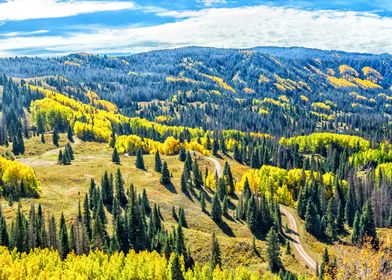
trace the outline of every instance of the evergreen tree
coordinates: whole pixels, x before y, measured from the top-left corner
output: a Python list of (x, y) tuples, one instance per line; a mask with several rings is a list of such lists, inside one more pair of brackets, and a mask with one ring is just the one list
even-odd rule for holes
[(68, 236), (67, 228), (65, 220), (63, 213), (62, 213), (60, 221), (59, 236), (58, 235), (59, 245), (59, 253), (62, 259), (65, 259), (69, 252), (70, 252)]
[(227, 190), (225, 181), (223, 177), (222, 177), (218, 179), (217, 187), (216, 188), (216, 192), (220, 200), (223, 200), (224, 196), (227, 195)]
[(115, 179), (115, 196), (122, 207), (123, 207), (127, 204), (127, 200), (124, 189), (124, 182), (120, 169), (118, 168), (116, 172)]
[(353, 223), (353, 227), (352, 231), (351, 240), (353, 244), (357, 244), (359, 242), (360, 234), (360, 214), (358, 210), (357, 210), (355, 214), (355, 217)]
[(62, 150), (59, 150), (58, 159), (58, 164), (63, 164), (63, 155)]
[(225, 180), (225, 184), (227, 185), (227, 190), (229, 194), (234, 194), (235, 190), (234, 185), (234, 179), (231, 170), (230, 166), (227, 161), (226, 161), (224, 165), (223, 176)]
[(221, 257), (221, 252), (219, 243), (216, 237), (215, 230), (212, 234), (211, 250), (210, 263), (211, 268), (213, 269), (217, 266), (221, 267), (222, 266)]
[(59, 146), (59, 137), (57, 129), (55, 128), (53, 131), (52, 140), (54, 145), (57, 147)]
[(216, 138), (214, 138), (212, 146), (212, 153), (213, 155), (217, 155), (218, 154), (219, 146), (218, 139)]
[(91, 219), (90, 208), (89, 203), (89, 199), (87, 194), (86, 193), (83, 205), (83, 218), (82, 220), (88, 235), (89, 239), (91, 239), (92, 230)]
[(228, 214), (229, 201), (227, 196), (224, 196), (222, 203), (222, 214), (225, 216), (229, 215)]
[(185, 214), (184, 208), (182, 206), (179, 208), (178, 221), (179, 225), (183, 227), (187, 227), (187, 224)]
[(337, 238), (337, 234), (336, 217), (337, 211), (336, 207), (335, 200), (334, 198), (331, 198), (328, 202), (327, 212), (326, 217), (326, 230), (329, 237), (333, 240), (334, 240)]
[(353, 225), (356, 209), (356, 201), (355, 188), (353, 184), (351, 184), (350, 187), (347, 201), (345, 207), (345, 219), (347, 223), (351, 228)]
[(180, 182), (181, 190), (184, 194), (185, 193), (188, 191), (187, 184), (185, 176), (185, 175), (184, 171), (181, 176), (181, 184)]
[(181, 145), (179, 152), (179, 160), (183, 162), (186, 160), (186, 152), (184, 147), (182, 146)]
[(204, 191), (201, 191), (200, 198), (200, 203), (202, 212), (206, 212), (206, 201)]
[(165, 185), (170, 183), (170, 173), (168, 169), (168, 167), (166, 161), (163, 162), (161, 179), (160, 180), (161, 184)]
[(72, 143), (74, 142), (73, 135), (74, 137), (73, 131), (71, 126), (69, 124), (67, 132), (67, 136), (68, 140)]
[(233, 148), (233, 158), (238, 162), (242, 162), (241, 154), (237, 144), (235, 144)]
[(216, 222), (220, 222), (222, 218), (222, 214), (221, 205), (218, 197), (216, 193), (215, 193), (212, 200), (211, 212), (211, 216), (214, 221)]
[[(113, 187), (110, 181), (107, 171), (106, 170), (101, 180), (101, 188), (102, 202), (107, 205), (111, 205), (111, 204), (113, 200)], [(97, 206), (95, 203), (94, 206)]]
[(197, 162), (195, 159), (193, 162), (192, 170), (193, 178), (193, 186), (198, 189), (200, 189), (202, 187), (203, 183), (202, 175)]
[(116, 140), (116, 135), (114, 129), (112, 129), (111, 138), (109, 144), (109, 145), (111, 148), (115, 148)]
[(139, 149), (138, 147), (136, 155), (136, 160), (135, 164), (136, 168), (143, 170), (145, 170), (145, 168), (143, 156), (143, 151), (140, 147)]
[(319, 236), (320, 232), (320, 219), (315, 206), (313, 202), (309, 199), (306, 209), (305, 220), (305, 226), (306, 230), (316, 236)]
[(374, 222), (374, 216), (372, 207), (370, 199), (368, 199), (365, 203), (362, 212), (361, 216), (359, 229), (360, 237), (363, 241), (364, 237), (370, 237), (371, 241), (374, 246), (377, 245), (377, 235)]
[(183, 273), (181, 267), (179, 256), (177, 253), (175, 253), (170, 266), (171, 278), (173, 280), (183, 280), (184, 278)]
[(112, 155), (112, 162), (118, 165), (120, 164), (120, 157), (118, 153), (116, 148), (114, 148)]
[(155, 171), (160, 173), (162, 170), (162, 163), (160, 155), (158, 149), (155, 154), (155, 167), (154, 169)]
[(278, 272), (281, 267), (282, 267), (282, 263), (280, 257), (281, 253), (280, 252), (280, 245), (279, 236), (274, 227), (272, 227), (268, 233), (266, 238), (267, 244), (267, 256), (269, 267), (272, 272)]

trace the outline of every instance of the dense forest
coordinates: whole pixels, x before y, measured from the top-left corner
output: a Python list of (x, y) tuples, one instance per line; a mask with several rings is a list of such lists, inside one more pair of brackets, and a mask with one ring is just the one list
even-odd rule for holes
[[(35, 145), (53, 145), (57, 162), (46, 168), (70, 168), (79, 155), (73, 150), (77, 143), (101, 143), (111, 151), (111, 163), (118, 167), (126, 158), (134, 158), (136, 170), (153, 170), (159, 177), (159, 183), (169, 190), (174, 188), (172, 181), (179, 179), (180, 190), (193, 204), (195, 199), (202, 211), (229, 236), (233, 236), (225, 220), (245, 224), (252, 234), (254, 253), (258, 254), (256, 240), (266, 241), (268, 269), (280, 279), (296, 279), (301, 276), (286, 270), (281, 259), (281, 249), (291, 253), (289, 230), (282, 222), (281, 207), (294, 208), (308, 235), (326, 246), (342, 244), (374, 254), (375, 259), (385, 258), (387, 264), (382, 268), (369, 268), (380, 280), (392, 276), (391, 253), (377, 231), (392, 227), (392, 146), (391, 142), (392, 58), (388, 55), (359, 54), (301, 49), (258, 48), (246, 50), (231, 50), (200, 48), (185, 48), (176, 50), (153, 52), (122, 57), (99, 56), (81, 53), (57, 58), (14, 58), (0, 59), (0, 143), (2, 147), (0, 161), (0, 195), (10, 206), (16, 203), (18, 207), (11, 216), (0, 209), (0, 245), (5, 246), (0, 257), (11, 268), (19, 262), (33, 262), (32, 255), (40, 261), (57, 250), (59, 257), (46, 267), (48, 273), (56, 273), (54, 266), (59, 263), (67, 270), (79, 260), (88, 261), (92, 267), (97, 259), (105, 259), (105, 264), (119, 275), (136, 268), (146, 272), (145, 262), (154, 262), (153, 277), (168, 279), (254, 279), (273, 276), (269, 274), (262, 275), (241, 266), (235, 269), (224, 267), (218, 241), (212, 232), (209, 263), (202, 267), (194, 259), (183, 230), (193, 217), (185, 215), (187, 205), (172, 209), (171, 217), (177, 224), (168, 230), (159, 204), (150, 202), (145, 190), (138, 194), (131, 181), (126, 183), (119, 167), (113, 174), (105, 171), (98, 184), (93, 177), (71, 220), (43, 214), (51, 210), (39, 205), (42, 192), (34, 164), (29, 166), (28, 156), (36, 152), (29, 143), (34, 140)], [(326, 249), (315, 269), (318, 279), (340, 279), (344, 272), (351, 271), (340, 257), (330, 255)], [(224, 161), (222, 171), (200, 168), (201, 158)], [(182, 166), (179, 178), (174, 178), (167, 156), (180, 161)], [(20, 252), (29, 252), (28, 257), (20, 255), (7, 262), (13, 248)], [(29, 213), (23, 213), (20, 206), (26, 201), (32, 202)], [(144, 157), (154, 155), (154, 167), (146, 166)], [(0, 272), (0, 278), (8, 278), (11, 272)], [(119, 269), (113, 260), (128, 264)], [(350, 276), (354, 277), (362, 272), (353, 270)]]

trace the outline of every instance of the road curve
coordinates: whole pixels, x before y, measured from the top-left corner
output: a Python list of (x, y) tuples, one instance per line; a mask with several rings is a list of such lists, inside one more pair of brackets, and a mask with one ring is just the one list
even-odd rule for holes
[(215, 171), (219, 177), (222, 176), (222, 168), (218, 160), (212, 157), (206, 157), (207, 159), (213, 163), (215, 167)]
[[(317, 271), (317, 262), (307, 253), (302, 245), (300, 240), (299, 238), (297, 225), (295, 220), (293, 216), (285, 206), (281, 205), (280, 206), (281, 214), (286, 216), (288, 220), (288, 227), (290, 231), (290, 233), (285, 233), (292, 239), (291, 243), (293, 244), (295, 249), (306, 264), (309, 268), (315, 272)], [(216, 173), (220, 176), (222, 175), (222, 167), (218, 160), (212, 157), (206, 157), (208, 160), (214, 164)]]
[(280, 206), (281, 214), (285, 215), (287, 217), (288, 221), (288, 227), (290, 231), (289, 233), (285, 233), (293, 240), (291, 242), (294, 246), (295, 249), (306, 264), (309, 268), (316, 272), (317, 270), (317, 263), (305, 250), (300, 241), (296, 222), (293, 216), (285, 206), (281, 205)]

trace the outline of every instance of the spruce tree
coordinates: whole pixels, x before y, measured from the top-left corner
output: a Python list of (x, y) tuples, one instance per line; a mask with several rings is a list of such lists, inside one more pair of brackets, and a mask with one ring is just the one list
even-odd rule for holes
[(72, 143), (74, 142), (73, 135), (74, 137), (73, 131), (71, 126), (69, 124), (67, 132), (67, 136), (68, 140)]
[(219, 243), (216, 237), (215, 230), (212, 234), (211, 248), (210, 265), (212, 269), (215, 269), (216, 266), (222, 267), (221, 256), (221, 252)]
[(225, 180), (226, 186), (227, 184), (227, 190), (229, 194), (234, 194), (235, 190), (234, 185), (234, 180), (229, 163), (226, 161), (224, 165), (223, 176)]
[(237, 144), (235, 144), (233, 148), (233, 158), (238, 162), (242, 162), (241, 154)]
[(116, 137), (114, 129), (112, 129), (111, 138), (109, 144), (109, 145), (111, 148), (115, 148), (116, 141)]
[(334, 197), (333, 199), (332, 197), (328, 202), (327, 212), (326, 217), (326, 230), (328, 235), (332, 240), (336, 240), (337, 236), (336, 216), (337, 212), (335, 201)]
[(202, 212), (206, 212), (206, 201), (204, 191), (201, 191), (200, 198), (200, 204)]
[(203, 183), (202, 175), (197, 162), (195, 159), (193, 162), (192, 170), (193, 178), (193, 186), (198, 189), (200, 189), (202, 187)]
[(176, 252), (173, 257), (172, 261), (170, 265), (171, 279), (174, 280), (183, 280), (184, 278), (183, 273), (181, 267), (179, 256)]
[(86, 193), (83, 205), (83, 216), (82, 220), (85, 228), (87, 232), (89, 239), (91, 239), (92, 228), (91, 221), (91, 216), (90, 212), (89, 199), (87, 194)]
[(214, 138), (212, 146), (212, 154), (216, 156), (218, 153), (219, 147), (219, 143), (217, 138)]
[(313, 202), (309, 199), (306, 209), (305, 220), (305, 226), (306, 230), (316, 236), (319, 236), (320, 232), (320, 219), (315, 206)]
[(162, 162), (158, 149), (155, 154), (155, 165), (154, 169), (155, 171), (160, 173), (162, 170)]
[(355, 218), (354, 218), (352, 231), (351, 240), (353, 244), (357, 244), (359, 242), (360, 234), (360, 212), (357, 210), (355, 214)]
[(65, 259), (70, 251), (69, 244), (67, 228), (65, 220), (63, 213), (61, 215), (59, 233), (58, 239), (59, 245), (59, 253), (61, 258), (64, 259)]
[(279, 270), (282, 266), (282, 264), (280, 256), (281, 255), (280, 248), (280, 243), (279, 236), (274, 227), (272, 227), (269, 231), (266, 238), (267, 244), (267, 255), (268, 263), (269, 267), (272, 272), (278, 272)]
[(374, 222), (374, 216), (372, 207), (370, 199), (368, 199), (365, 203), (363, 208), (362, 211), (360, 222), (360, 236), (362, 240), (366, 237), (370, 237), (371, 239), (372, 244), (375, 246), (377, 242), (377, 235)]
[(187, 226), (187, 224), (185, 214), (184, 208), (182, 206), (179, 208), (178, 221), (179, 225), (181, 225), (181, 226), (186, 228)]
[(63, 164), (63, 155), (62, 150), (59, 150), (58, 159), (58, 164)]
[(114, 148), (112, 155), (112, 162), (118, 165), (120, 164), (120, 157), (116, 148)]
[(186, 152), (184, 147), (182, 146), (181, 146), (179, 151), (179, 155), (178, 156), (180, 161), (184, 162), (186, 159)]
[(351, 228), (353, 225), (356, 209), (356, 201), (355, 188), (353, 184), (351, 184), (350, 187), (347, 201), (345, 207), (345, 219), (347, 223)]
[(53, 131), (52, 140), (54, 145), (57, 147), (59, 146), (59, 137), (57, 129), (55, 128)]
[(215, 193), (212, 200), (211, 212), (211, 216), (214, 221), (216, 222), (220, 222), (222, 219), (222, 214), (221, 205), (218, 197), (216, 193)]
[[(106, 170), (101, 180), (101, 194), (103, 203), (110, 206), (113, 200), (113, 187), (110, 181), (107, 171)], [(98, 205), (93, 205), (96, 206)]]
[(229, 201), (227, 196), (224, 196), (222, 203), (222, 214), (225, 216), (229, 215), (228, 214)]
[(127, 200), (124, 189), (124, 182), (120, 169), (118, 168), (116, 172), (115, 179), (115, 196), (119, 202), (122, 207), (123, 207), (127, 204)]
[(45, 139), (44, 133), (41, 133), (41, 143), (45, 144), (44, 143), (46, 142)]
[(143, 156), (143, 152), (142, 148), (138, 148), (137, 151), (136, 156), (136, 160), (135, 164), (136, 168), (143, 170), (145, 170), (145, 168)]
[(160, 180), (161, 184), (165, 185), (170, 183), (170, 173), (168, 169), (168, 167), (166, 161), (163, 162), (161, 179)]
[(181, 176), (181, 183), (180, 181), (181, 190), (184, 194), (185, 193), (188, 191), (187, 184), (185, 176), (185, 175), (184, 171)]

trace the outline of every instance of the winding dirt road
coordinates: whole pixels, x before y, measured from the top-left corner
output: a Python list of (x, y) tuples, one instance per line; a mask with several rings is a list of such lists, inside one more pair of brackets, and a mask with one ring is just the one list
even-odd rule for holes
[[(288, 227), (290, 231), (289, 233), (285, 233), (291, 238), (291, 242), (294, 246), (294, 248), (307, 266), (308, 267), (315, 272), (317, 271), (317, 262), (307, 253), (302, 245), (299, 237), (297, 225), (296, 221), (293, 216), (285, 205), (280, 205), (281, 214), (286, 216), (288, 220)], [(222, 166), (216, 158), (210, 157), (206, 157), (209, 161), (213, 163), (215, 167), (215, 171), (217, 172), (218, 176), (222, 176)]]
[(297, 224), (293, 216), (287, 208), (286, 206), (280, 205), (281, 214), (285, 215), (287, 217), (288, 223), (289, 233), (285, 233), (291, 238), (291, 244), (293, 244), (295, 249), (300, 256), (309, 268), (316, 272), (317, 268), (317, 264), (315, 260), (306, 252), (300, 241), (297, 226)]

